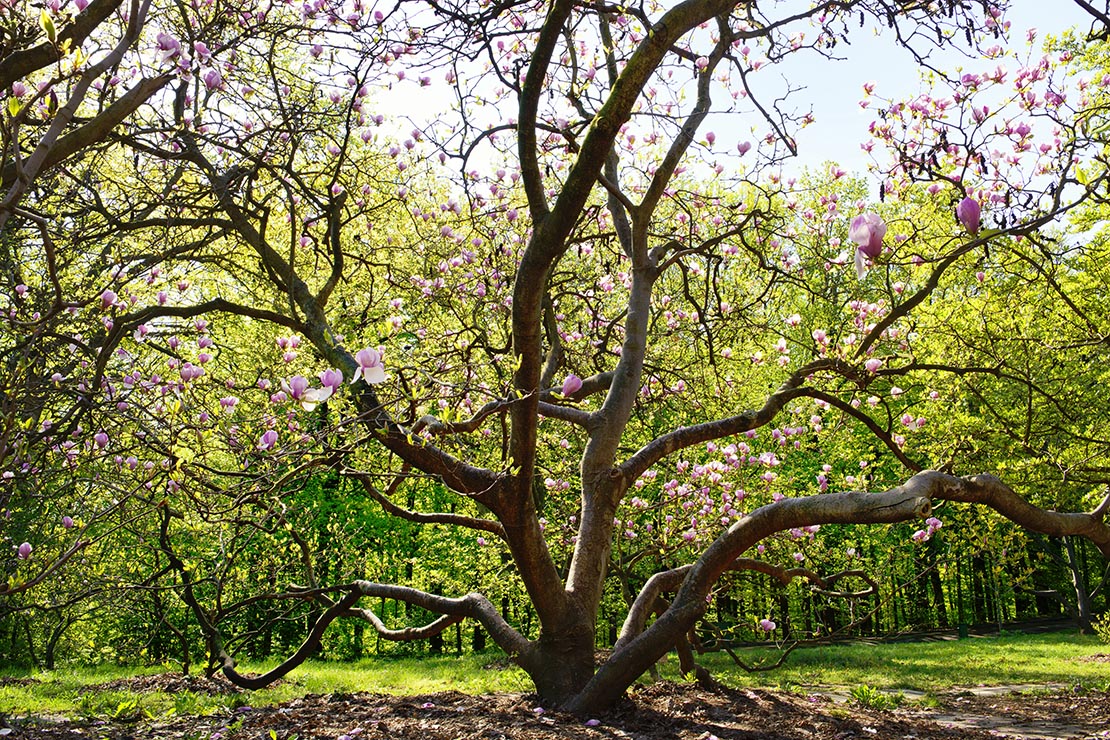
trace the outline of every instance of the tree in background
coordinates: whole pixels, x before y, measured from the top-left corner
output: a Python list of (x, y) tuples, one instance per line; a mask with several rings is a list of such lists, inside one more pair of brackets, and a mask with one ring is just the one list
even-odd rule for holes
[[(35, 205), (65, 227), (15, 244), (35, 272), (12, 297), (12, 322), (25, 321), (53, 285), (73, 323), (51, 327), (62, 342), (83, 335), (89, 363), (55, 371), (56, 351), (22, 382), (80, 402), (70, 417), (50, 406), (16, 414), (24, 441), (10, 455), (4, 490), (28, 532), (56, 506), (105, 500), (103, 528), (149, 552), (133, 583), (180, 593), (225, 675), (248, 688), (268, 684), (310, 656), (335, 618), (359, 617), (389, 640), (426, 639), (470, 617), (533, 678), (543, 699), (580, 712), (608, 705), (699, 623), (722, 576), (737, 570), (811, 579), (827, 591), (864, 573), (821, 576), (817, 527), (926, 520), (911, 538), (924, 546), (942, 525), (933, 506), (982, 503), (1036, 533), (1083, 536), (1110, 555), (1103, 498), (1106, 443), (1065, 407), (1074, 376), (1037, 363), (1064, 329), (1082, 334), (1096, 372), (1101, 324), (1082, 295), (1082, 254), (1052, 226), (1104, 189), (1102, 121), (1109, 79), (1068, 86), (1058, 71), (1069, 59), (1007, 57), (1003, 8), (987, 3), (833, 2), (812, 7), (689, 0), (671, 8), (568, 3), (404, 4), (378, 9), (329, 1), (257, 8), (219, 1), (164, 7), (134, 67), (171, 65), (175, 78), (98, 151), (65, 168), (69, 187), (34, 193)], [(805, 181), (782, 174), (798, 128), (813, 121), (786, 114), (768, 72), (789, 56), (835, 57), (862, 27), (878, 25), (927, 64), (929, 48), (961, 48), (980, 69), (935, 79), (935, 92), (900, 102), (864, 86), (881, 180), (876, 199), (836, 167)], [(395, 518), (470, 531), (472, 539), (439, 539), (453, 558), (504, 562), (483, 592), (514, 584), (526, 592), (538, 629), (514, 626), (486, 592), (448, 596), (443, 581), (405, 586), (366, 579), (380, 568), (332, 558), (343, 535), (311, 516), (315, 501), (351, 497), (350, 485)], [(249, 629), (251, 608), (316, 602), (308, 638), (281, 666), (258, 678), (237, 673), (227, 629)], [(1040, 471), (1072, 454), (1085, 474), (1067, 493), (1067, 515), (1029, 483), (1032, 504), (992, 474), (993, 447), (1021, 457), (1048, 439), (1061, 448), (1042, 454)], [(659, 571), (627, 584), (627, 615), (612, 654), (595, 665), (596, 629), (614, 549), (635, 540)], [(458, 104), (435, 123), (401, 128), (376, 105), (446, 85)], [(1067, 310), (1022, 321), (1011, 300), (1012, 281), (1034, 296), (1059, 295)], [(405, 603), (405, 617), (433, 614), (427, 623), (394, 627), (372, 600)], [(1030, 429), (1013, 450), (969, 443), (986, 428), (1011, 441), (1022, 422)], [(40, 544), (16, 553), (17, 568), (63, 561)], [(741, 137), (708, 130), (715, 120), (742, 121)], [(308, 484), (326, 489), (310, 504), (296, 501)], [(75, 497), (70, 469), (89, 483)], [(750, 618), (773, 633), (771, 614)]]

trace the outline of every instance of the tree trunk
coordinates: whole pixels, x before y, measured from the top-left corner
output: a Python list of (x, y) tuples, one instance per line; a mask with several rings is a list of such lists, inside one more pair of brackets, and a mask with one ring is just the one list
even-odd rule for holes
[(973, 620), (976, 623), (983, 623), (989, 620), (989, 614), (986, 591), (985, 564), (982, 554), (973, 555), (971, 562), (972, 588)]
[(930, 569), (929, 579), (933, 605), (933, 611), (936, 618), (936, 624), (942, 628), (947, 628), (949, 624), (942, 581), (937, 560), (937, 554), (938, 544), (935, 538), (930, 543), (927, 552), (927, 565)]
[(72, 623), (72, 621), (62, 615), (58, 624), (51, 632), (44, 649), (44, 667), (48, 670), (53, 670), (55, 666), (56, 647), (60, 639)]
[(542, 703), (549, 706), (559, 706), (565, 704), (585, 687), (594, 674), (594, 626), (587, 621), (580, 610), (576, 610), (565, 616), (559, 630), (543, 629), (539, 638), (517, 661), (533, 681)]
[(1067, 564), (1076, 598), (1076, 619), (1081, 634), (1093, 634), (1091, 600), (1082, 570), (1078, 552), (1073, 537), (1063, 537), (1067, 556)]

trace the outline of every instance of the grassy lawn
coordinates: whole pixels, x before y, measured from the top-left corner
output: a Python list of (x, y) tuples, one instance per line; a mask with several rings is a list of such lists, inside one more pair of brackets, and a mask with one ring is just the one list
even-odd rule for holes
[[(701, 662), (720, 680), (732, 686), (789, 687), (795, 685), (813, 685), (847, 687), (866, 685), (881, 688), (935, 691), (957, 686), (1063, 683), (1081, 683), (1092, 686), (1109, 684), (1106, 663), (1081, 660), (1093, 654), (1110, 652), (1110, 646), (1100, 643), (1097, 637), (1067, 632), (1029, 635), (1013, 635), (927, 642), (880, 644), (859, 643), (796, 649), (781, 668), (770, 672), (748, 673), (741, 669), (724, 653), (702, 656)], [(772, 664), (778, 655), (772, 650), (747, 649), (738, 652), (738, 657), (750, 666), (762, 660)]]
[[(363, 691), (397, 694), (421, 694), (453, 690), (473, 694), (493, 692), (526, 692), (532, 689), (526, 675), (516, 667), (506, 667), (496, 654), (399, 659), (367, 659), (355, 662), (309, 662), (285, 677), (282, 682), (258, 691), (214, 696), (186, 691), (170, 694), (159, 691), (139, 693), (130, 691), (93, 689), (98, 685), (129, 677), (172, 672), (172, 667), (135, 668), (112, 666), (88, 667), (70, 666), (47, 672), (24, 672), (0, 670), (0, 677), (36, 679), (37, 683), (25, 685), (0, 680), (0, 714), (86, 716), (113, 716), (140, 712), (151, 716), (208, 713), (225, 707), (273, 705), (308, 694), (353, 693)], [(264, 672), (275, 663), (243, 663), (238, 668), (244, 672)], [(485, 668), (495, 660), (497, 667)]]
[[(0, 672), (0, 677), (36, 679), (28, 685), (0, 681), (0, 714), (26, 714), (109, 717), (142, 714), (152, 716), (207, 713), (226, 707), (275, 704), (305, 695), (360, 692), (419, 694), (453, 690), (466, 693), (529, 692), (532, 686), (520, 669), (500, 667), (505, 663), (494, 654), (400, 659), (368, 659), (353, 663), (313, 662), (299, 668), (278, 685), (265, 690), (216, 697), (187, 691), (174, 693), (94, 690), (94, 686), (125, 677), (166, 672), (168, 668), (68, 667), (49, 672)], [(864, 686), (933, 692), (956, 686), (1066, 682), (1104, 688), (1109, 683), (1105, 663), (1081, 660), (1085, 656), (1110, 650), (1096, 639), (1063, 632), (1057, 633), (900, 644), (857, 644), (797, 649), (777, 671), (749, 674), (735, 666), (727, 654), (705, 655), (700, 660), (720, 680), (734, 686), (767, 686), (781, 688), (816, 685), (848, 688)], [(763, 658), (775, 659), (772, 650), (747, 649), (740, 654), (749, 665)], [(675, 679), (676, 659), (668, 658), (662, 675)], [(273, 664), (241, 665), (243, 671), (263, 671)]]

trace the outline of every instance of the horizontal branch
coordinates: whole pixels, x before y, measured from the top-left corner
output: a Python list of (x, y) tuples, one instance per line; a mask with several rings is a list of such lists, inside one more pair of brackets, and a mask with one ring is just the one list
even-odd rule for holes
[(1091, 513), (1073, 513), (1049, 511), (1036, 507), (1023, 499), (997, 477), (989, 474), (981, 474), (959, 478), (934, 471), (925, 471), (914, 478), (927, 477), (934, 481), (937, 489), (932, 498), (987, 505), (1026, 529), (1057, 537), (1076, 535), (1086, 537), (1095, 545), (1106, 558), (1110, 558), (1110, 527), (1102, 521), (1102, 515), (1110, 504), (1104, 501)]
[(377, 635), (384, 639), (397, 642), (431, 638), (440, 634), (446, 629), (462, 621), (466, 617), (461, 615), (444, 615), (421, 627), (410, 627), (398, 629), (389, 628), (372, 610), (363, 608), (351, 610), (351, 615), (362, 618), (373, 626)]
[(592, 395), (603, 392), (609, 389), (615, 376), (615, 371), (605, 371), (582, 379), (582, 386), (578, 390), (566, 397), (561, 395), (561, 387), (554, 387), (542, 391), (540, 397), (541, 402), (554, 402), (560, 399), (578, 402)]
[(432, 435), (440, 436), (471, 432), (477, 430), (488, 417), (496, 413), (507, 410), (514, 401), (499, 399), (485, 404), (468, 419), (456, 422), (448, 422), (429, 414), (423, 416), (414, 423), (410, 432), (415, 435), (425, 432)]
[[(503, 650), (510, 655), (518, 655), (529, 645), (528, 640), (505, 621), (485, 596), (474, 592), (460, 598), (449, 598), (406, 587), (359, 580), (351, 583), (322, 589), (298, 589), (286, 596), (294, 598), (320, 599), (329, 605), (317, 620), (309, 634), (295, 653), (273, 669), (258, 676), (246, 676), (236, 671), (234, 659), (221, 649), (219, 655), (222, 673), (235, 685), (249, 689), (258, 689), (269, 685), (300, 665), (317, 650), (322, 636), (333, 621), (340, 616), (357, 616), (367, 619), (372, 615), (371, 623), (392, 635), (392, 639), (417, 639), (421, 636), (430, 636), (465, 618), (471, 618), (479, 622)], [(414, 605), (444, 616), (422, 627), (390, 631), (370, 610), (356, 609), (357, 602), (363, 597), (386, 598)], [(336, 592), (345, 593), (338, 601), (330, 601), (325, 595)]]
[(504, 540), (505, 536), (504, 528), (499, 522), (482, 518), (442, 512), (430, 513), (419, 512), (401, 507), (391, 501), (389, 497), (374, 486), (369, 473), (344, 468), (340, 474), (359, 481), (368, 495), (382, 506), (387, 513), (415, 523), (428, 524), (444, 524), (458, 526), (489, 533)]
[(593, 416), (590, 412), (574, 407), (542, 402), (538, 406), (538, 412), (541, 416), (571, 423), (587, 429), (591, 426)]
[(730, 436), (761, 427), (771, 421), (790, 400), (811, 395), (811, 391), (802, 387), (802, 383), (812, 374), (821, 370), (838, 369), (842, 363), (836, 360), (823, 359), (808, 364), (793, 372), (774, 393), (770, 395), (760, 409), (746, 411), (731, 417), (680, 428), (656, 438), (640, 449), (619, 468), (628, 480), (634, 480), (661, 459), (677, 451), (697, 444)]

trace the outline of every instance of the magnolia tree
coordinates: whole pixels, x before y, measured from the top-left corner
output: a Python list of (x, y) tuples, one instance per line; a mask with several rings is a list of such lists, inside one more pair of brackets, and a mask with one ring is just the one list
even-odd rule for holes
[[(156, 12), (143, 0), (80, 0), (68, 3), (51, 2), (32, 9), (18, 3), (0, 3), (0, 22), (5, 40), (0, 57), (0, 88), (4, 101), (0, 131), (0, 270), (4, 299), (5, 325), (0, 344), (4, 370), (0, 384), (0, 512), (17, 566), (6, 565), (0, 596), (23, 592), (43, 582), (90, 542), (70, 514), (56, 508), (49, 483), (37, 490), (25, 484), (42, 472), (42, 455), (64, 443), (69, 461), (75, 460), (80, 444), (103, 447), (98, 438), (82, 433), (80, 418), (91, 404), (89, 389), (78, 381), (63, 389), (62, 382), (82, 363), (87, 367), (97, 353), (72, 318), (99, 293), (73, 282), (81, 277), (71, 269), (78, 260), (58, 250), (62, 211), (43, 208), (43, 194), (68, 192), (75, 184), (66, 165), (104, 149), (116, 128), (175, 78), (174, 70), (138, 66), (140, 47)], [(35, 543), (49, 542), (55, 552), (32, 563)], [(36, 533), (27, 540), (13, 539), (12, 532), (31, 528)], [(96, 282), (103, 266), (85, 276)]]
[[(1106, 442), (1060, 408), (1059, 373), (945, 339), (977, 312), (1005, 312), (1010, 287), (1041, 285), (1064, 304), (1054, 333), (1098, 353), (1103, 319), (1077, 272), (1083, 255), (1054, 235), (1068, 213), (1105, 189), (1100, 140), (1110, 77), (1065, 75), (1075, 51), (1051, 57), (1013, 51), (1003, 6), (993, 3), (840, 2), (806, 6), (689, 0), (675, 5), (401, 3), (377, 8), (329, 0), (245, 7), (217, 0), (173, 7), (139, 42), (134, 75), (166, 70), (173, 79), (98, 152), (67, 168), (70, 190), (36, 194), (36, 208), (63, 215), (65, 227), (18, 245), (31, 274), (10, 301), (11, 322), (24, 321), (52, 287), (74, 322), (51, 331), (90, 352), (86, 366), (63, 356), (36, 366), (50, 399), (80, 399), (64, 438), (50, 433), (54, 405), (20, 412), (22, 446), (6, 454), (5, 492), (31, 491), (62, 469), (81, 472), (82, 491), (25, 497), (15, 516), (30, 523), (56, 503), (112, 506), (99, 531), (128, 532), (152, 555), (146, 585), (171, 572), (225, 675), (246, 688), (267, 685), (307, 659), (336, 618), (361, 618), (387, 639), (423, 639), (472, 618), (532, 677), (542, 698), (581, 713), (606, 706), (699, 624), (723, 575), (747, 569), (847, 593), (838, 580), (867, 578), (859, 569), (820, 576), (817, 527), (922, 520), (912, 539), (924, 543), (943, 526), (932, 510), (944, 502), (984, 505), (1037, 533), (1083, 536), (1109, 556), (1108, 500), (1093, 499), (1106, 471)], [(309, 540), (290, 507), (295, 490), (323, 472), (348, 479), (393, 517), (473, 531), (472, 553), (503, 552), (539, 620), (536, 635), (514, 627), (482, 592), (449, 595), (363, 578), (325, 583), (316, 564), (329, 539)], [(861, 81), (878, 187), (866, 189), (838, 168), (794, 179), (783, 173), (799, 127), (821, 122), (785, 112), (776, 64), (850, 54), (850, 39), (875, 30), (925, 63), (945, 48), (966, 57), (960, 77), (935, 76), (932, 93), (899, 101)], [(966, 378), (980, 378), (1061, 423), (1085, 449), (1068, 505), (1083, 514), (1036, 507), (946, 434), (945, 416), (963, 409)], [(316, 600), (321, 611), (299, 651), (262, 677), (239, 674), (224, 635), (226, 617), (265, 600)], [(294, 551), (297, 585), (226, 603), (227, 563), (253, 549), (221, 539), (209, 574), (189, 540), (206, 526)], [(596, 662), (595, 635), (614, 545), (634, 542), (661, 567), (643, 583), (627, 583), (627, 616), (612, 654)], [(64, 535), (42, 523), (41, 542), (14, 543), (17, 568), (51, 569), (65, 558)], [(393, 625), (367, 604), (390, 598), (439, 615), (427, 624)], [(432, 95), (456, 103), (433, 117), (412, 108), (409, 122), (387, 112)], [(56, 278), (54, 239), (83, 248)], [(451, 495), (443, 510), (422, 510), (428, 486)], [(1019, 420), (978, 413), (976, 423), (1012, 432)], [(751, 614), (752, 624), (773, 633), (774, 614)], [(1030, 455), (1050, 466), (1062, 456), (1046, 448)], [(1036, 428), (1023, 441), (1032, 451), (1049, 432)]]

